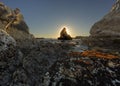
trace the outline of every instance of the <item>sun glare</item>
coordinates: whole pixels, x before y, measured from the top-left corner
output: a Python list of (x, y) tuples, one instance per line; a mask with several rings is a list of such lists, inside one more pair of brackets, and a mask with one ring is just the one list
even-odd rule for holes
[(61, 34), (59, 33), (64, 29), (62, 28), (66, 28), (67, 33), (71, 36), (74, 37), (75, 35), (75, 33), (73, 27), (72, 27), (68, 25), (61, 25), (63, 26), (59, 27), (57, 37)]
[(60, 30), (60, 32), (61, 32), (63, 28), (67, 28), (66, 29), (67, 32), (70, 36), (71, 34), (70, 28), (69, 28), (66, 26), (62, 26)]
[(65, 27), (68, 34), (72, 34), (70, 32), (70, 29), (69, 29), (66, 27)]

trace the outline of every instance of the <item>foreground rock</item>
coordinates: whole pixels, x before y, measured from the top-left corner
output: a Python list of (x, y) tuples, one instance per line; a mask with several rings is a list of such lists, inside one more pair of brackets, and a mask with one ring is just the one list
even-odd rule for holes
[(119, 86), (120, 84), (120, 77), (119, 79), (120, 73), (120, 60), (119, 58), (115, 59), (111, 59), (111, 60), (94, 57), (88, 58), (90, 57), (84, 56), (86, 57), (80, 56), (71, 56), (70, 54), (69, 58), (63, 59), (56, 62), (55, 63), (49, 70), (46, 74), (45, 74), (43, 83), (44, 81), (45, 86), (102, 86), (108, 86), (106, 85), (113, 86)]
[(51, 66), (58, 60), (63, 58), (67, 58), (67, 52), (69, 48), (68, 44), (59, 44), (47, 42), (42, 41), (38, 41), (35, 45), (36, 46), (23, 47), (18, 48), (14, 39), (4, 31), (1, 30), (0, 33), (0, 86), (42, 86), (43, 83), (42, 83), (44, 75)]
[[(75, 54), (74, 55), (69, 53), (71, 49), (71, 43), (67, 42), (61, 43), (42, 40), (38, 40), (34, 47), (32, 46), (21, 48), (22, 53), (13, 45), (12, 47), (8, 46), (8, 49), (0, 52), (0, 78), (0, 86), (48, 86), (96, 86), (94, 85), (99, 86), (102, 84), (102, 86), (107, 86), (105, 85), (114, 86), (119, 86), (120, 82), (120, 77), (119, 79), (120, 73), (119, 74), (120, 65), (120, 60), (119, 58), (111, 59), (106, 59), (102, 58), (92, 57), (93, 56), (98, 56), (94, 54), (91, 56), (90, 58), (84, 55), (83, 56)], [(12, 44), (14, 43), (11, 38)], [(78, 46), (78, 42), (76, 40), (76, 42)]]
[[(15, 81), (15, 77), (18, 77), (18, 75), (15, 75), (15, 72), (18, 71), (22, 62), (22, 54), (16, 47), (16, 41), (8, 34), (4, 31), (2, 30), (0, 30), (0, 86), (8, 86), (6, 85), (11, 86), (9, 85), (13, 86), (13, 84)], [(21, 69), (20, 71), (22, 71)]]
[(60, 34), (60, 37), (57, 39), (62, 40), (72, 40), (72, 37), (67, 33), (66, 28), (63, 28)]

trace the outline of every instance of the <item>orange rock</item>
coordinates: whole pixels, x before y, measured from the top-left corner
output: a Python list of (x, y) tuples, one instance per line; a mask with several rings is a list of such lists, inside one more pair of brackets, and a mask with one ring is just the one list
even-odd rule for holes
[(91, 57), (101, 58), (108, 59), (114, 59), (119, 57), (111, 54), (105, 53), (104, 53), (93, 50), (86, 50), (88, 51), (80, 52), (72, 52), (68, 54), (71, 56), (78, 56)]

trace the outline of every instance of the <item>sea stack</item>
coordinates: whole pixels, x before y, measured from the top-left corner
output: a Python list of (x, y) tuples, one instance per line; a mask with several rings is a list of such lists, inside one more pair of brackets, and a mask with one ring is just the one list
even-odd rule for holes
[(72, 38), (67, 32), (65, 26), (60, 33), (60, 38), (59, 36), (58, 40), (72, 40)]

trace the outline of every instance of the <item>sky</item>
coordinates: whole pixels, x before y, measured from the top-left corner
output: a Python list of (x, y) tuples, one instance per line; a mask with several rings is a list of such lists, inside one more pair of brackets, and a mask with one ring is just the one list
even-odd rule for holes
[(30, 32), (31, 33), (35, 35), (35, 37), (55, 38), (57, 38), (62, 28), (65, 27), (68, 29), (69, 33), (72, 37), (79, 36), (88, 36), (89, 34), (90, 29), (94, 23), (100, 20), (103, 16), (109, 12), (112, 6), (115, 2), (115, 0), (0, 0), (0, 2), (2, 2), (6, 5), (13, 9), (18, 8), (20, 8), (21, 12), (22, 13), (27, 24), (29, 26)]

